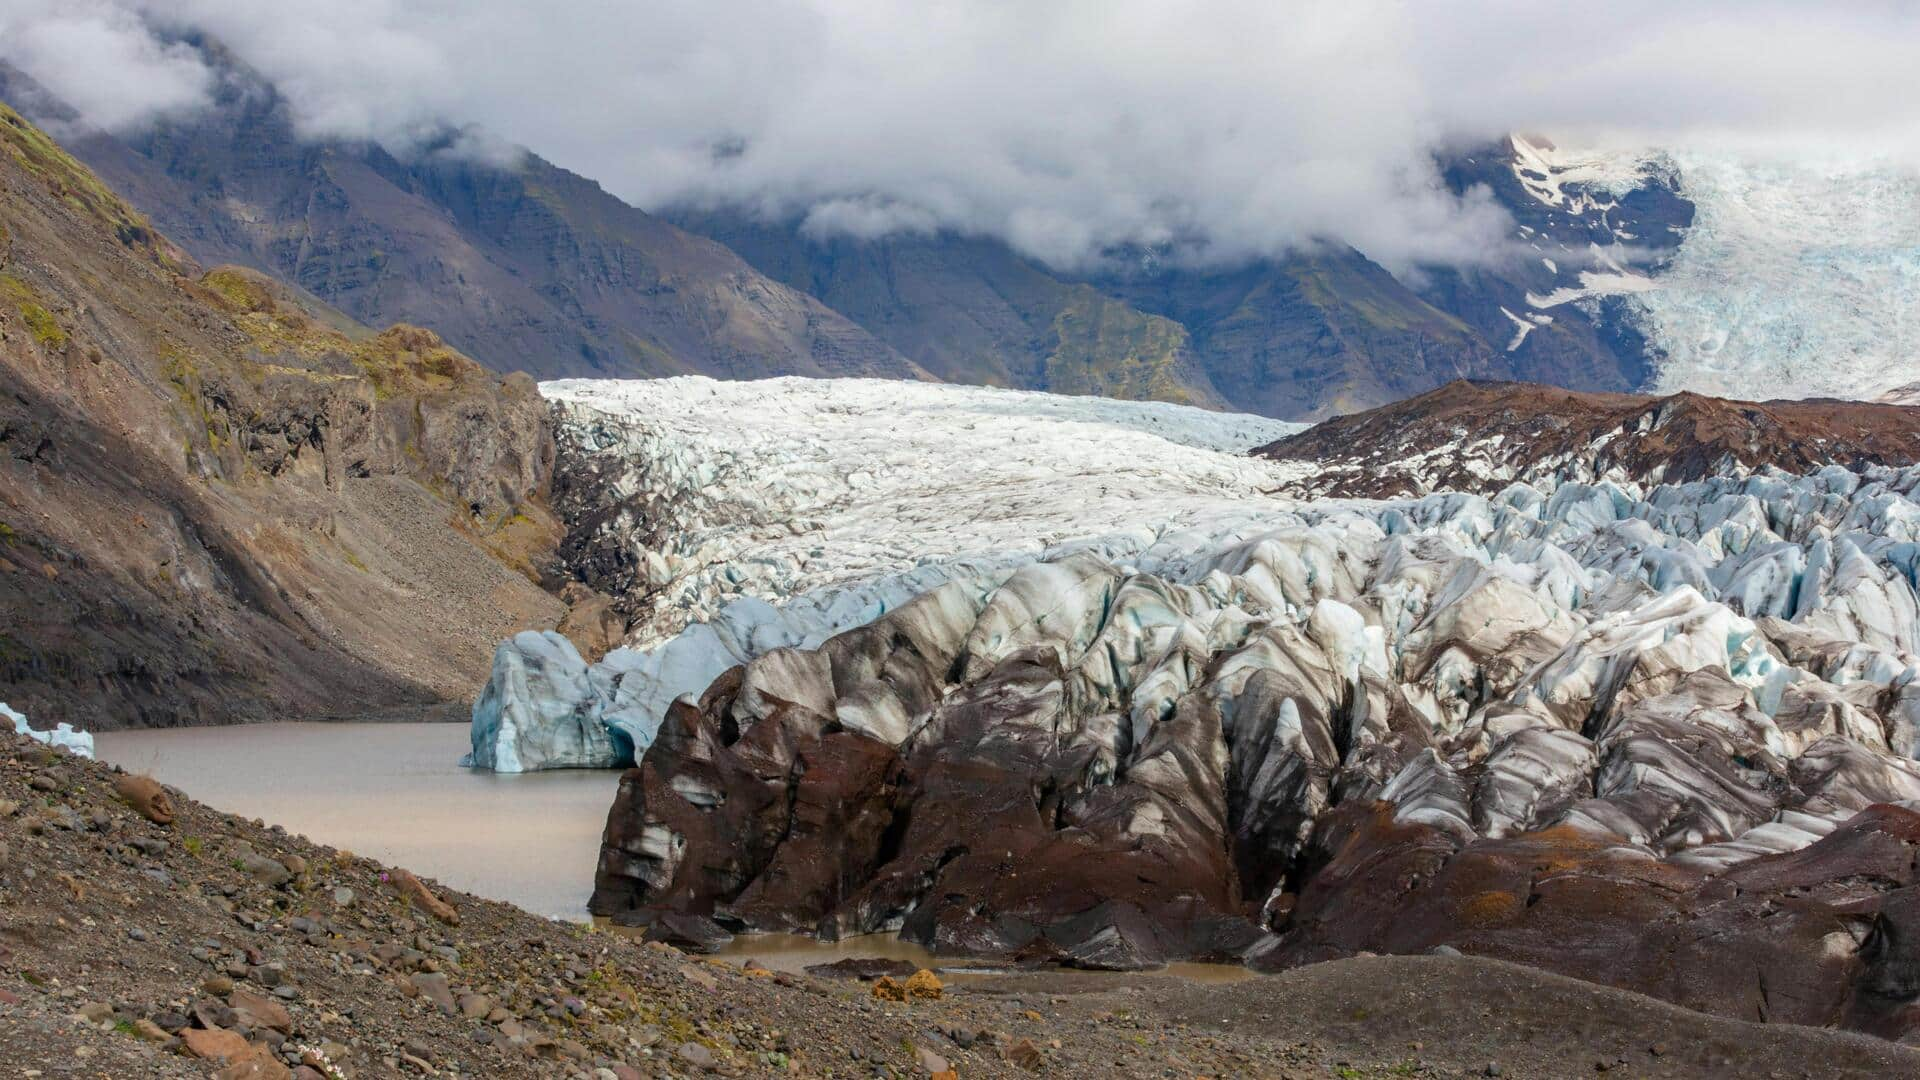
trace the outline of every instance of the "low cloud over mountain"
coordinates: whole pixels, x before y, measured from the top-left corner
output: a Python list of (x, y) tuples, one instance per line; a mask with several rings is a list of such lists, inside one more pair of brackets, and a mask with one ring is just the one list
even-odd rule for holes
[(996, 237), (1059, 269), (1082, 268), (1111, 251), (1162, 245), (1181, 258), (1218, 262), (1278, 254), (1335, 235), (1389, 267), (1483, 261), (1505, 250), (1506, 212), (1472, 191), (1455, 195), (1435, 175), (1434, 149), (1515, 129), (1614, 141), (1826, 142), (1847, 154), (1920, 158), (1920, 75), (1907, 60), (1920, 17), (1896, 4), (1868, 4), (1837, 11), (1781, 4), (1624, 5), (1496, 4), (977, 4), (961, 8), (860, 2), (587, 5), (563, 11), (490, 0), (457, 4), (324, 0), (291, 9), (218, 0), (10, 0), (0, 12), (0, 53), (102, 126), (124, 130), (205, 101), (217, 76), (174, 40), (196, 30), (210, 33), (287, 93), (303, 131), (404, 145), (451, 125), (475, 125), (603, 182), (616, 194), (647, 209), (741, 201), (822, 232), (950, 229)]

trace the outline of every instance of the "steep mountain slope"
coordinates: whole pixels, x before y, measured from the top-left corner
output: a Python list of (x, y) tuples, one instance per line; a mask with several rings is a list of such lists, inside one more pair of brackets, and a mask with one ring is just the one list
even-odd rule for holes
[(1142, 312), (1084, 283), (1066, 282), (995, 240), (954, 235), (899, 234), (872, 240), (806, 234), (796, 224), (775, 224), (743, 214), (709, 210), (675, 217), (686, 228), (724, 243), (769, 276), (811, 294), (862, 324), (889, 344), (945, 381), (1025, 389), (1218, 406), (1224, 402), (1194, 355), (1187, 328), (1174, 321)]
[(1199, 360), (1216, 387), (1236, 408), (1291, 419), (1312, 419), (1402, 397), (1450, 379), (1502, 370), (1503, 355), (1466, 323), (1424, 301), (1385, 270), (1349, 248), (1330, 249), (1221, 271), (1171, 268), (1143, 261), (1140, 270), (1093, 279), (1096, 286), (1140, 308), (1175, 320), (1190, 328)]
[[(286, 103), (272, 86), (209, 42), (199, 46), (223, 74), (213, 107), (120, 139), (98, 132), (66, 134), (73, 151), (198, 259), (251, 265), (292, 282), (369, 324), (404, 321), (426, 326), (497, 370), (526, 369), (541, 375), (665, 375), (694, 372), (730, 377), (788, 374), (922, 377), (922, 372), (822, 303), (762, 276), (729, 251), (621, 203), (596, 184), (527, 153), (473, 147), (451, 132), (439, 148), (400, 159), (373, 144), (299, 139)], [(20, 73), (0, 67), (0, 95), (39, 119), (71, 121), (71, 116)]]
[(1307, 466), (1285, 487), (1298, 497), (1389, 497), (1447, 490), (1495, 494), (1510, 483), (1610, 480), (1646, 483), (1690, 481), (1769, 468), (1800, 474), (1827, 466), (1910, 465), (1920, 462), (1920, 406), (1824, 400), (1743, 402), (1685, 393), (1664, 397), (1618, 394), (1586, 394), (1535, 385), (1462, 381), (1389, 406), (1331, 420), (1254, 451), (1260, 457)]
[[(1559, 158), (1546, 142), (1516, 138), (1449, 157), (1442, 174), (1456, 193), (1484, 187), (1515, 219), (1511, 248), (1469, 268), (1427, 267), (1403, 281), (1352, 249), (1334, 243), (1279, 259), (1219, 268), (1178, 265), (1149, 250), (1117, 254), (1115, 263), (1085, 276), (1047, 269), (991, 238), (912, 233), (869, 239), (811, 233), (798, 221), (770, 222), (748, 212), (710, 209), (676, 215), (678, 223), (729, 245), (766, 274), (820, 297), (944, 379), (1037, 389), (1189, 401), (1291, 419), (1313, 419), (1394, 401), (1459, 378), (1535, 381), (1585, 390), (1627, 391), (1647, 383), (1656, 361), (1610, 282), (1641, 282), (1669, 256), (1693, 214), (1671, 171), (1655, 160)], [(1093, 324), (1124, 329), (1074, 340), (1062, 327)]]
[(352, 714), (435, 702), (469, 692), (498, 636), (528, 625), (551, 625), (564, 607), (531, 581), (558, 534), (544, 503), (554, 454), (545, 407), (525, 375), (497, 377), (418, 327), (397, 326), (377, 335), (247, 270), (224, 268), (205, 273), (143, 218), (19, 114), (0, 106), (0, 675), (10, 704), (47, 721), (72, 720), (91, 728)]

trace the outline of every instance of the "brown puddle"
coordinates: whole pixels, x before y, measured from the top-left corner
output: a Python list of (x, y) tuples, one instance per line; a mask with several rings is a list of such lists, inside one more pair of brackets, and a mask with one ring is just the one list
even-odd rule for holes
[[(831, 942), (793, 934), (742, 934), (712, 955), (717, 959), (740, 966), (751, 960), (770, 970), (802, 975), (806, 967), (857, 958), (875, 958), (904, 961), (935, 971), (945, 979), (980, 979), (1018, 973), (1017, 969), (995, 966), (987, 961), (951, 956), (940, 956), (914, 943), (900, 940), (896, 934), (864, 935)], [(1153, 971), (1117, 973), (1046, 968), (1051, 974), (1096, 980), (1111, 978), (1115, 975), (1173, 977), (1208, 983), (1233, 983), (1256, 977), (1255, 973), (1239, 965), (1178, 962)], [(638, 935), (642, 931), (614, 926), (605, 919), (595, 919), (599, 925), (614, 932)]]

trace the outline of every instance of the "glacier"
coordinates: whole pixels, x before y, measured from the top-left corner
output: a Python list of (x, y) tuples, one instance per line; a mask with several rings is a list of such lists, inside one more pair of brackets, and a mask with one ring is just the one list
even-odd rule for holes
[(1615, 199), (1651, 177), (1675, 183), (1696, 213), (1676, 248), (1648, 266), (1641, 238), (1616, 234), (1615, 243), (1585, 253), (1596, 266), (1547, 296), (1528, 296), (1528, 304), (1544, 313), (1563, 304), (1590, 305), (1599, 297), (1622, 296), (1628, 322), (1648, 339), (1657, 371), (1651, 392), (1686, 391), (1746, 399), (1833, 397), (1867, 400), (1914, 382), (1920, 371), (1920, 232), (1920, 176), (1908, 163), (1870, 156), (1838, 157), (1829, 152), (1786, 155), (1706, 143), (1647, 150), (1556, 149), (1515, 137), (1515, 173), (1534, 200), (1572, 215), (1606, 215)]
[(49, 745), (63, 748), (81, 757), (92, 758), (94, 754), (94, 740), (90, 733), (73, 728), (69, 723), (61, 722), (46, 731), (32, 728), (25, 716), (9, 707), (6, 703), (0, 701), (0, 717), (11, 721), (16, 734), (25, 736)]
[(698, 693), (728, 668), (778, 648), (809, 648), (951, 581), (984, 595), (1020, 566), (1087, 550), (1121, 561), (1149, 549), (1182, 550), (1258, 526), (1262, 511), (1292, 506), (1277, 490), (1301, 468), (1248, 458), (1244, 451), (1302, 429), (1298, 424), (1169, 404), (869, 379), (724, 381), (682, 376), (663, 380), (563, 380), (543, 384), (569, 458), (594, 464), (604, 531), (640, 568), (626, 589), (638, 603), (625, 644), (590, 666), (557, 634), (522, 634), (498, 646), (490, 680), (473, 707), (469, 766), (505, 771), (630, 765), (675, 697)]
[[(1730, 644), (1687, 660), (1722, 667), (1763, 712), (1814, 709), (1803, 669), (1781, 661), (1783, 626), (1861, 651), (1857, 666), (1889, 686), (1905, 685), (1920, 638), (1913, 588), (1920, 514), (1913, 471), (1733, 475), (1683, 485), (1550, 477), (1512, 485), (1493, 499), (1449, 493), (1403, 502), (1297, 501), (1277, 493), (1305, 467), (1230, 454), (1285, 425), (1168, 407), (898, 383), (723, 383), (694, 379), (643, 383), (564, 383), (549, 387), (564, 426), (610, 465), (605, 498), (649, 507), (650, 564), (659, 567), (627, 645), (588, 665), (559, 634), (529, 633), (503, 643), (473, 716), (471, 765), (504, 771), (628, 765), (651, 744), (670, 706), (736, 666), (785, 650), (809, 650), (934, 592), (980, 608), (1034, 587), (1033, 568), (1094, 559), (1123, 575), (1151, 575), (1181, 589), (1233, 587), (1242, 598), (1224, 627), (1297, 623), (1343, 671), (1399, 669), (1422, 637), (1417, 616), (1446, 584), (1430, 575), (1367, 581), (1345, 561), (1391, 537), (1433, 537), (1498, 581), (1437, 610), (1438, 625), (1556, 624), (1591, 638), (1581, 660), (1540, 674), (1541, 707), (1586, 701), (1651, 640), (1698, 634)], [(1403, 691), (1437, 726), (1460, 722), (1482, 673), (1460, 653), (1423, 659)], [(889, 729), (903, 721), (881, 709), (848, 720), (863, 729)], [(1904, 754), (1913, 741), (1903, 727), (1881, 741)], [(1796, 736), (1766, 739), (1770, 752), (1786, 753)]]
[[(810, 648), (773, 649), (671, 706), (641, 767), (623, 778), (602, 849), (592, 910), (639, 926), (672, 912), (762, 931), (844, 935), (893, 930), (936, 951), (1129, 968), (1198, 957), (1283, 965), (1403, 940), (1383, 904), (1406, 903), (1408, 942), (1461, 941), (1513, 949), (1601, 914), (1621, 940), (1661, 932), (1631, 911), (1701, 908), (1725, 896), (1712, 881), (1758, 860), (1836, 842), (1798, 863), (1809, 881), (1848, 881), (1881, 850), (1862, 831), (1906, 836), (1920, 817), (1920, 468), (1825, 469), (1800, 476), (1765, 470), (1669, 485), (1586, 480), (1511, 485), (1491, 496), (1446, 492), (1390, 502), (1322, 501), (1264, 510), (1248, 530), (1164, 538), (1118, 560), (1087, 549), (1018, 567), (993, 589), (952, 582)], [(1727, 933), (1766, 935), (1766, 925), (1739, 916)]]

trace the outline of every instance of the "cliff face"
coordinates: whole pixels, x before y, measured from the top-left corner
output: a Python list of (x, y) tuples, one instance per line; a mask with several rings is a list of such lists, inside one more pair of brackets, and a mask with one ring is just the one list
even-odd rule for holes
[(558, 531), (544, 506), (554, 453), (544, 405), (526, 376), (495, 376), (427, 331), (401, 325), (377, 334), (317, 302), (246, 269), (202, 270), (89, 171), (12, 110), (0, 108), (0, 619), (0, 679), (13, 706), (94, 728), (358, 714), (457, 699), (484, 675), (494, 639), (526, 625), (551, 625), (564, 607), (532, 581)]
[[(72, 139), (72, 151), (200, 261), (246, 264), (291, 282), (366, 323), (408, 322), (428, 327), (495, 370), (527, 370), (537, 375), (651, 376), (700, 373), (732, 378), (783, 374), (924, 377), (924, 373), (818, 300), (768, 279), (722, 246), (680, 230), (619, 201), (591, 181), (522, 151), (480, 150), (458, 136), (403, 160), (370, 143), (299, 138), (285, 102), (271, 85), (209, 43), (201, 47), (223, 74), (214, 107), (121, 139), (95, 131)], [(0, 95), (38, 119), (65, 114), (28, 80), (0, 65)]]

